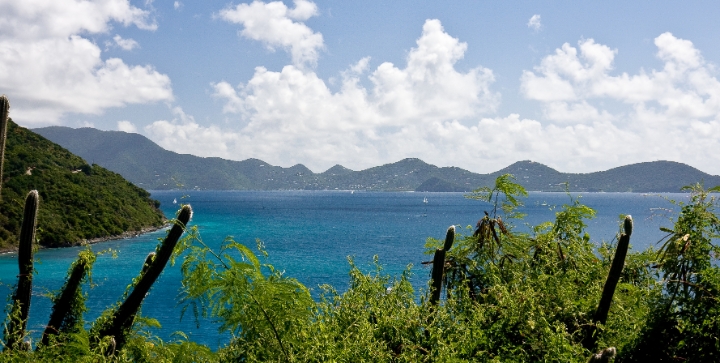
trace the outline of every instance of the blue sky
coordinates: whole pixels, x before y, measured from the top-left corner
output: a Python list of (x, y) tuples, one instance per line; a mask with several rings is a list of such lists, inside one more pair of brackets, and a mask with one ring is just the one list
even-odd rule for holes
[(621, 1), (589, 2), (549, 1), (291, 1), (277, 2), (77, 0), (0, 0), (0, 89), (11, 101), (11, 117), (26, 128), (59, 125), (141, 133), (165, 148), (177, 152), (239, 160), (255, 157), (281, 167), (302, 163), (318, 173), (336, 164), (358, 170), (414, 156), (439, 166), (456, 166), (477, 172), (492, 172), (519, 160), (534, 160), (565, 172), (590, 172), (638, 162), (664, 160), (684, 162), (712, 174), (720, 174), (720, 6), (713, 2)]

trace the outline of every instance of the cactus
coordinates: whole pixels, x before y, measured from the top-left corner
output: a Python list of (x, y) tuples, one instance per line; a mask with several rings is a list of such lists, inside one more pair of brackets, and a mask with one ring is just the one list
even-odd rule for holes
[(3, 177), (4, 157), (6, 140), (7, 128), (9, 109), (10, 106), (7, 97), (3, 94), (0, 98), (0, 200), (2, 200), (2, 193), (1, 195)]
[(431, 275), (431, 290), (430, 305), (437, 305), (438, 301), (439, 301), (442, 288), (442, 279), (444, 271), (445, 257), (445, 250), (438, 248), (435, 253), (433, 260), (433, 265)]
[(605, 324), (606, 322), (613, 295), (620, 278), (629, 246), (629, 242), (632, 231), (633, 224), (632, 217), (629, 215), (625, 217), (624, 224), (624, 231), (619, 240), (613, 260), (603, 291), (602, 296), (594, 317), (595, 321)]
[(443, 250), (448, 252), (454, 242), (455, 232), (455, 227), (454, 225), (449, 227), (446, 233), (446, 238), (443, 246)]
[[(142, 268), (140, 275), (141, 276), (145, 275), (152, 264), (155, 258), (156, 254), (155, 252), (150, 252), (147, 256)], [(125, 321), (120, 329), (123, 331), (129, 330), (134, 322), (137, 311), (135, 313), (130, 315)]]
[(39, 196), (37, 190), (32, 190), (27, 195), (24, 210), (24, 216), (21, 228), (18, 255), (19, 271), (17, 288), (13, 296), (13, 308), (19, 310), (19, 315), (12, 317), (6, 332), (6, 348), (12, 349), (17, 345), (24, 335), (28, 317), (32, 289), (33, 267), (33, 242), (35, 238), (36, 227), (39, 202)]
[(146, 268), (144, 267), (135, 286), (130, 293), (117, 309), (113, 312), (107, 321), (103, 322), (97, 331), (97, 338), (101, 339), (108, 336), (113, 336), (116, 343), (115, 351), (120, 351), (124, 345), (126, 339), (126, 335), (141, 305), (144, 298), (164, 268), (171, 256), (175, 246), (183, 232), (191, 216), (192, 212), (190, 205), (184, 205), (180, 211), (175, 223), (164, 240), (157, 248), (155, 257), (151, 263)]
[(454, 241), (455, 228), (454, 226), (450, 226), (447, 231), (445, 241), (442, 249), (437, 249), (434, 256), (431, 277), (431, 293), (430, 304), (434, 306), (439, 302), (442, 286), (445, 262), (445, 258), (446, 252), (451, 248)]
[(82, 296), (78, 296), (81, 292), (81, 285), (83, 280), (91, 268), (97, 256), (89, 250), (80, 252), (77, 259), (73, 264), (70, 269), (67, 281), (54, 300), (55, 301), (50, 318), (42, 337), (42, 344), (47, 347), (51, 335), (55, 335), (62, 332), (68, 332), (79, 323), (84, 305), (78, 306), (78, 298), (82, 304)]
[[(602, 324), (606, 323), (613, 296), (621, 275), (624, 265), (629, 245), (630, 237), (632, 233), (633, 225), (632, 216), (626, 215), (623, 226), (624, 230), (619, 239), (618, 243), (609, 273), (605, 283), (599, 304), (593, 318), (594, 322)], [(590, 350), (595, 349), (596, 337), (594, 324), (587, 332), (583, 343), (585, 347)]]

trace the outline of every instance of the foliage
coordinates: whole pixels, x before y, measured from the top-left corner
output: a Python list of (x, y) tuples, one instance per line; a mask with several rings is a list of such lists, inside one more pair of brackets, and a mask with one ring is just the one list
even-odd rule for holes
[(699, 183), (685, 188), (692, 193), (688, 204), (678, 203), (682, 208), (674, 227), (662, 229), (668, 233), (658, 254), (656, 273), (659, 280), (658, 288), (653, 291), (648, 319), (642, 333), (633, 345), (619, 356), (620, 361), (652, 361), (661, 362), (678, 360), (703, 362), (720, 361), (720, 267), (719, 263), (720, 247), (717, 243), (720, 238), (720, 220), (716, 211), (718, 200), (711, 192), (720, 192), (720, 186), (706, 190)]
[(131, 184), (119, 175), (96, 165), (88, 165), (85, 161), (39, 135), (17, 125), (10, 120), (8, 124), (0, 210), (0, 249), (7, 249), (16, 246), (21, 224), (24, 197), (28, 190), (38, 189), (42, 206), (38, 216), (37, 241), (44, 246), (54, 247), (75, 245), (84, 240), (119, 235), (127, 231), (139, 231), (146, 227), (160, 226), (163, 221), (162, 214), (148, 192)]
[[(217, 253), (209, 249), (202, 241), (195, 228), (181, 243), (178, 254), (188, 250), (181, 267), (183, 274), (181, 303), (185, 309), (192, 308), (196, 318), (200, 315), (216, 319), (221, 323), (220, 330), (233, 333), (235, 337), (232, 343), (232, 357), (244, 361), (290, 359), (290, 350), (297, 342), (294, 332), (310, 318), (313, 301), (307, 288), (296, 280), (285, 276), (270, 264), (261, 264), (259, 259), (245, 246), (227, 238)], [(258, 240), (258, 249), (265, 255), (262, 245)]]
[[(470, 194), (466, 198), (480, 200), (493, 204), (493, 209), (492, 216), (496, 218), (498, 210), (499, 205), (503, 212), (508, 216), (520, 218), (523, 216), (511, 213), (522, 204), (519, 198), (527, 196), (527, 192), (524, 187), (514, 182), (515, 178), (512, 174), (504, 174), (499, 176), (496, 180), (493, 189), (487, 186), (476, 189)], [(502, 201), (499, 196), (503, 197)]]
[[(180, 304), (197, 318), (201, 316), (216, 320), (231, 339), (228, 344), (214, 352), (178, 333), (173, 341), (165, 342), (145, 330), (158, 322), (140, 316), (130, 330), (124, 347), (118, 350), (109, 337), (91, 345), (92, 334), (81, 328), (62, 333), (52, 344), (33, 353), (22, 349), (0, 353), (0, 360), (75, 361), (319, 362), (324, 361), (390, 362), (585, 362), (592, 356), (627, 362), (688, 360), (697, 362), (718, 361), (720, 274), (718, 263), (720, 224), (716, 210), (716, 197), (699, 185), (691, 187), (691, 200), (683, 206), (674, 227), (663, 229), (669, 234), (659, 251), (628, 252), (605, 324), (593, 320), (617, 247), (614, 243), (593, 244), (584, 227), (595, 212), (574, 198), (556, 211), (555, 220), (534, 227), (530, 233), (519, 233), (500, 217), (514, 213), (525, 191), (508, 176), (497, 180), (495, 188), (475, 191), (478, 199), (493, 203), (494, 209), (480, 220), (476, 230), (455, 236), (453, 245), (446, 244), (445, 294), (438, 304), (431, 304), (428, 290), (416, 292), (410, 283), (411, 265), (399, 277), (385, 274), (376, 256), (371, 271), (362, 271), (350, 258), (350, 287), (342, 294), (326, 284), (315, 302), (306, 287), (261, 260), (268, 255), (258, 240), (259, 255), (228, 237), (216, 252), (207, 246), (194, 226), (175, 248), (170, 262), (180, 259), (183, 276)], [(584, 331), (591, 325), (596, 331), (597, 352), (583, 347)], [(430, 239), (428, 249), (433, 253), (443, 242)]]

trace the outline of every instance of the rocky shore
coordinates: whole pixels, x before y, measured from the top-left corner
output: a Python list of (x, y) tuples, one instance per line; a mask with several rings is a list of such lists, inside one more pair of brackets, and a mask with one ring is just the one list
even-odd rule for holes
[[(127, 231), (117, 235), (107, 236), (81, 240), (74, 243), (63, 244), (56, 247), (39, 246), (39, 249), (60, 248), (91, 245), (107, 241), (137, 237), (143, 234), (149, 233), (168, 228), (170, 226), (169, 222), (157, 227), (153, 226), (143, 228), (138, 231)], [(17, 252), (17, 246), (8, 246), (0, 248), (0, 254), (13, 253)]]

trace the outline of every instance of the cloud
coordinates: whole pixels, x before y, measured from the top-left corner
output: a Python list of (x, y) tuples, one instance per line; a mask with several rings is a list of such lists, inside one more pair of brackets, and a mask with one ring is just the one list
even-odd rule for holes
[(47, 38), (58, 38), (67, 37), (85, 32), (90, 34), (105, 33), (110, 30), (110, 22), (117, 22), (125, 26), (134, 25), (141, 29), (150, 30), (157, 30), (157, 25), (151, 17), (149, 12), (132, 6), (127, 0), (108, 0), (95, 2), (71, 0), (36, 0), (32, 1), (3, 1), (0, 5), (0, 31), (4, 38), (11, 38), (19, 40), (33, 40)]
[(304, 0), (294, 0), (295, 9), (290, 9), (281, 1), (266, 3), (259, 1), (254, 1), (249, 4), (240, 4), (234, 7), (228, 7), (219, 12), (220, 18), (229, 22), (240, 24), (244, 27), (240, 34), (249, 39), (260, 41), (273, 51), (275, 47), (280, 47), (291, 54), (293, 64), (299, 67), (306, 65), (313, 65), (317, 63), (319, 50), (324, 49), (323, 35), (314, 32), (302, 22), (318, 14), (317, 6), (312, 2)]
[[(720, 164), (720, 155), (708, 150), (720, 150), (720, 139), (717, 132), (720, 121), (720, 83), (715, 74), (713, 65), (708, 64), (690, 41), (677, 38), (670, 33), (664, 33), (655, 38), (657, 56), (663, 63), (662, 69), (649, 71), (642, 70), (633, 75), (627, 73), (613, 74), (613, 63), (618, 51), (589, 39), (580, 41), (578, 48), (565, 44), (553, 54), (545, 57), (533, 71), (524, 71), (521, 80), (522, 93), (529, 99), (539, 101), (544, 109), (543, 117), (555, 124), (585, 125), (590, 132), (586, 142), (602, 143), (608, 156), (618, 160), (620, 164), (661, 159), (680, 161), (717, 172)], [(588, 153), (588, 146), (579, 144), (575, 153)], [(632, 140), (632, 143), (614, 143), (617, 138)], [(601, 132), (602, 128), (616, 129), (611, 135)], [(608, 162), (596, 161), (601, 165)]]
[(118, 121), (117, 124), (117, 129), (124, 132), (131, 133), (137, 133), (137, 128), (132, 122), (125, 120), (122, 121)]
[(552, 55), (546, 57), (534, 71), (524, 71), (521, 80), (523, 93), (527, 98), (540, 101), (548, 105), (558, 101), (570, 104), (585, 103), (592, 100), (613, 100), (629, 106), (627, 118), (638, 120), (641, 113), (653, 110), (659, 117), (668, 121), (683, 124), (689, 119), (717, 119), (720, 114), (720, 82), (713, 75), (713, 67), (705, 62), (700, 53), (689, 41), (676, 38), (670, 33), (663, 33), (654, 40), (658, 50), (657, 56), (665, 63), (663, 69), (646, 72), (642, 70), (636, 75), (626, 74), (612, 75), (614, 57), (618, 52), (604, 45), (597, 44), (592, 39), (581, 41), (579, 45), (580, 51), (566, 43)]
[(113, 40), (117, 46), (124, 50), (128, 51), (136, 48), (140, 48), (138, 42), (132, 39), (125, 39), (123, 38), (119, 35), (114, 35)]
[[(471, 133), (480, 116), (494, 113), (500, 101), (499, 95), (490, 89), (495, 77), (488, 68), (478, 67), (460, 72), (454, 66), (464, 55), (468, 45), (446, 33), (439, 20), (427, 20), (414, 47), (408, 51), (404, 67), (385, 62), (370, 70), (369, 58), (363, 58), (340, 74), (342, 82), (336, 92), (312, 71), (289, 64), (278, 71), (257, 67), (252, 79), (236, 87), (223, 81), (212, 84), (214, 97), (223, 102), (223, 110), (230, 119), (222, 126), (202, 126), (193, 121), (172, 120), (157, 121), (145, 129), (151, 138), (163, 146), (180, 153), (188, 145), (196, 145), (198, 153), (204, 156), (217, 156), (240, 160), (253, 156), (286, 167), (300, 162), (316, 170), (323, 170), (341, 161), (354, 168), (368, 167), (406, 157), (419, 157), (438, 163), (467, 158), (476, 147), (477, 140), (462, 133)], [(465, 140), (470, 149), (455, 148), (460, 140)]]
[[(151, 66), (130, 66), (118, 58), (102, 59), (100, 47), (82, 35), (107, 33), (111, 28), (111, 23), (119, 23), (125, 26), (134, 25), (142, 29), (153, 30), (158, 27), (147, 11), (131, 6), (127, 0), (107, 0), (100, 2), (93, 2), (69, 0), (39, 0), (31, 2), (17, 1), (0, 3), (0, 63), (0, 93), (7, 93), (13, 104), (12, 117), (22, 124), (38, 125), (59, 123), (62, 117), (68, 113), (99, 114), (109, 107), (120, 107), (128, 104), (173, 100), (172, 91), (169, 77), (158, 72)], [(132, 48), (136, 42), (117, 35), (114, 39), (119, 46)]]
[[(682, 161), (711, 172), (719, 173), (720, 127), (720, 87), (713, 68), (691, 42), (664, 33), (654, 39), (661, 68), (628, 73), (615, 72), (614, 63), (620, 51), (590, 39), (582, 39), (575, 45), (565, 44), (543, 58), (533, 69), (523, 71), (520, 80), (522, 95), (542, 106), (541, 118), (533, 119), (514, 114), (496, 115), (501, 96), (492, 90), (494, 75), (492, 70), (479, 66), (458, 70), (457, 63), (464, 57), (469, 45), (445, 32), (439, 20), (426, 20), (414, 47), (408, 49), (404, 64), (396, 64), (363, 57), (338, 74), (338, 82), (331, 87), (311, 69), (295, 62), (276, 70), (256, 66), (253, 77), (236, 86), (222, 80), (211, 84), (213, 97), (219, 102), (226, 116), (223, 123), (207, 126), (176, 108), (172, 119), (157, 121), (143, 129), (149, 136), (165, 148), (178, 152), (240, 160), (253, 157), (287, 167), (301, 162), (317, 172), (339, 163), (356, 170), (415, 156), (440, 166), (453, 165), (480, 172), (493, 172), (518, 160), (530, 159), (541, 162), (562, 171), (581, 172), (595, 171), (632, 163), (656, 160)], [(307, 17), (315, 10), (297, 11)], [(245, 6), (270, 6), (262, 2)]]
[(365, 57), (361, 59), (356, 63), (349, 68), (349, 71), (353, 74), (357, 74), (357, 75), (361, 74), (367, 70), (368, 68), (369, 62), (371, 58), (369, 57)]
[(527, 24), (528, 27), (535, 30), (535, 31), (539, 31), (542, 27), (541, 22), (541, 16), (538, 14), (534, 14), (529, 20)]
[(145, 132), (159, 145), (163, 148), (185, 154), (191, 153), (195, 155), (204, 156), (216, 156), (221, 155), (230, 159), (228, 145), (234, 145), (239, 138), (236, 134), (221, 129), (215, 126), (205, 127), (198, 124), (195, 120), (193, 116), (187, 114), (179, 107), (172, 108), (172, 113), (175, 117), (171, 120), (162, 120), (156, 121), (144, 128)]
[(177, 1), (176, 0), (173, 4), (173, 6), (175, 10), (179, 10), (183, 5), (181, 2)]

